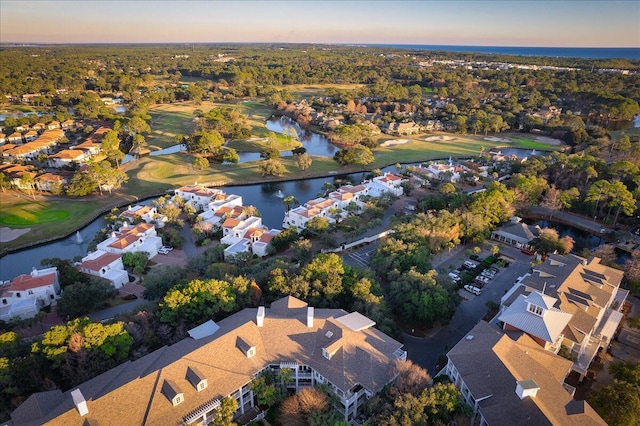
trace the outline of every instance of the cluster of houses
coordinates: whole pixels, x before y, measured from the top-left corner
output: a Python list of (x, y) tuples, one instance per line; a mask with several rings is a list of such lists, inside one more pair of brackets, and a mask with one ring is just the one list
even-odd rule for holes
[[(69, 173), (59, 170), (71, 164), (85, 164), (91, 159), (100, 159), (101, 142), (104, 134), (111, 129), (105, 126), (99, 127), (83, 142), (75, 146), (67, 148), (61, 147), (61, 142), (66, 141), (65, 130), (73, 125), (73, 120), (67, 120), (62, 128), (59, 122), (50, 123), (46, 129), (40, 133), (33, 130), (28, 131), (23, 138), (8, 138), (7, 142), (0, 146), (3, 158), (7, 163), (2, 164), (2, 172), (9, 177), (13, 186), (22, 189), (30, 189), (25, 187), (25, 182), (20, 179), (25, 175), (35, 182), (35, 186), (42, 191), (51, 191), (54, 186), (67, 184), (69, 180)], [(56, 170), (39, 174), (33, 166), (19, 164), (23, 162), (34, 161), (43, 155), (47, 156), (46, 165)], [(34, 132), (34, 137), (25, 138), (30, 132)], [(53, 124), (58, 127), (51, 128)]]
[(222, 190), (205, 187), (201, 185), (194, 184), (181, 187), (174, 191), (175, 197), (179, 197), (200, 213), (196, 224), (197, 228), (208, 232), (222, 230), (221, 243), (227, 245), (224, 251), (225, 259), (229, 260), (242, 253), (250, 253), (262, 257), (267, 255), (271, 240), (278, 234), (279, 230), (269, 228), (263, 225), (262, 218), (256, 215), (257, 210), (251, 206), (243, 206), (242, 197), (234, 194), (226, 194)]
[[(418, 120), (417, 115), (411, 112), (395, 112), (396, 116), (401, 115), (401, 120), (389, 122), (385, 119), (383, 111), (368, 112), (365, 104), (360, 104), (361, 108), (351, 112), (362, 117), (362, 124), (371, 129), (372, 135), (383, 133), (396, 136), (403, 136), (428, 132), (445, 130), (443, 123), (439, 120)], [(312, 124), (328, 131), (334, 130), (339, 126), (347, 123), (345, 114), (346, 108), (345, 104), (335, 103), (330, 98), (319, 98), (319, 102), (330, 104), (336, 113), (330, 113), (318, 111), (306, 100), (301, 100), (282, 106), (281, 112), (287, 116), (295, 118), (299, 123)], [(362, 99), (365, 103), (371, 99)]]
[(352, 206), (354, 211), (361, 210), (364, 206), (363, 196), (379, 197), (385, 193), (390, 193), (396, 196), (402, 195), (403, 191), (401, 184), (408, 179), (392, 173), (385, 173), (384, 175), (375, 177), (358, 185), (345, 185), (330, 193), (325, 197), (321, 197), (308, 201), (302, 205), (286, 212), (283, 221), (283, 228), (295, 227), (299, 231), (304, 230), (310, 220), (318, 217), (327, 219), (329, 223), (334, 223), (342, 217), (347, 215)]
[[(463, 398), (472, 408), (475, 415), (475, 424), (485, 425), (506, 424), (518, 424), (525, 418), (529, 424), (598, 425), (606, 424), (585, 401), (574, 399), (575, 385), (584, 378), (590, 364), (598, 352), (609, 345), (623, 316), (620, 310), (629, 292), (619, 287), (624, 272), (602, 265), (596, 257), (587, 259), (572, 255), (563, 256), (551, 255), (542, 264), (534, 266), (531, 272), (519, 278), (515, 284), (502, 298), (496, 326), (481, 320), (447, 355), (449, 361), (443, 371), (461, 392)], [(563, 347), (565, 357), (558, 355)]]
[[(122, 225), (118, 231), (112, 232), (108, 238), (97, 245), (97, 250), (89, 253), (74, 265), (79, 271), (92, 276), (104, 279), (117, 289), (129, 282), (129, 276), (123, 264), (122, 257), (124, 253), (146, 252), (150, 259), (157, 255), (159, 250), (162, 246), (162, 238), (157, 234), (156, 225), (162, 227), (167, 218), (157, 213), (155, 206), (139, 206), (129, 207), (120, 214), (119, 218)], [(21, 319), (34, 318), (42, 308), (53, 305), (61, 293), (57, 269), (55, 267), (41, 270), (34, 268), (30, 274), (23, 274), (11, 280), (0, 284), (0, 294), (2, 298), (0, 305), (0, 320), (7, 321), (14, 318)]]
[[(171, 346), (166, 346), (135, 361), (129, 361), (66, 392), (58, 390), (33, 394), (11, 414), (14, 424), (82, 425), (126, 417), (135, 423), (209, 424), (224, 398), (234, 398), (239, 405), (234, 420), (245, 425), (259, 416), (255, 391), (251, 385), (262, 373), (286, 370), (291, 380), (282, 384), (293, 392), (322, 383), (333, 396), (332, 403), (348, 422), (357, 419), (364, 403), (396, 378), (395, 363), (405, 361), (408, 356), (402, 344), (375, 329), (373, 321), (358, 312), (349, 313), (338, 309), (314, 309), (301, 300), (289, 296), (271, 303), (270, 307), (247, 308), (216, 323), (210, 320), (189, 331), (189, 337)], [(583, 377), (587, 366), (599, 349), (609, 344), (621, 318), (619, 310), (628, 293), (619, 287), (623, 272), (602, 265), (598, 258), (553, 255), (525, 276), (502, 298), (497, 324), (481, 321), (447, 353), (448, 362), (440, 373), (449, 377), (473, 412), (472, 424), (485, 425), (520, 424), (607, 425), (585, 400), (574, 400), (575, 387), (567, 383), (572, 374)], [(575, 362), (558, 355), (561, 346), (566, 347)]]

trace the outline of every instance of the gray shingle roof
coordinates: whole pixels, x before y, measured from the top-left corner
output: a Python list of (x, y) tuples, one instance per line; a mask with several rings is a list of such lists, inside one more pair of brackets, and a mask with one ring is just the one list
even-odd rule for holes
[[(583, 411), (577, 410), (571, 396), (561, 385), (562, 380), (571, 368), (571, 362), (541, 348), (530, 338), (522, 333), (516, 342), (506, 334), (482, 320), (466, 336), (473, 335), (472, 339), (463, 338), (447, 355), (456, 368), (475, 399), (489, 397), (479, 402), (479, 410), (490, 426), (519, 424), (536, 425), (563, 425), (571, 426), (604, 425), (606, 424), (586, 402)], [(521, 400), (515, 392), (517, 381), (533, 380), (540, 389), (535, 397), (527, 397)]]

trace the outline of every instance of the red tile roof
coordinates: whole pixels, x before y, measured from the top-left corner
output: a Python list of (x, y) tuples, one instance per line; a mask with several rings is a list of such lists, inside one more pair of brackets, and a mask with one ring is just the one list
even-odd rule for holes
[(23, 274), (13, 279), (10, 286), (11, 291), (24, 291), (26, 290), (55, 284), (56, 277), (56, 273), (54, 272), (49, 274), (37, 275)]
[(109, 265), (121, 257), (121, 255), (110, 253), (105, 252), (105, 253), (98, 257), (94, 259), (85, 261), (80, 264), (78, 268), (88, 269), (94, 271), (98, 271), (102, 268)]

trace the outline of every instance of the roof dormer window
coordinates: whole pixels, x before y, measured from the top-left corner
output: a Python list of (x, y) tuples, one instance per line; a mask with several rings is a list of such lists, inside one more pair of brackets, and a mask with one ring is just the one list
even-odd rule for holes
[(527, 307), (527, 310), (532, 313), (538, 316), (542, 316), (544, 311), (543, 308), (537, 305), (530, 303), (529, 303)]

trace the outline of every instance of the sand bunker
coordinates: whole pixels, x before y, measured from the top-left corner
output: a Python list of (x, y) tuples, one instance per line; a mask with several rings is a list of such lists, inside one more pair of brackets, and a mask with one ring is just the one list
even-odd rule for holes
[(482, 139), (493, 142), (509, 143), (513, 142), (511, 140), (507, 138), (491, 137), (485, 137)]
[(553, 138), (542, 136), (537, 136), (535, 137), (536, 141), (537, 141), (545, 143), (552, 145), (561, 145), (563, 142), (560, 140)]
[(445, 136), (431, 136), (426, 138), (425, 137), (425, 141), (451, 141), (456, 139), (455, 137)]
[(395, 145), (398, 145), (407, 144), (411, 142), (411, 140), (407, 139), (393, 139), (395, 140), (390, 140), (386, 141), (381, 144), (382, 147), (387, 147)]
[(16, 239), (22, 235), (30, 231), (30, 228), (18, 229), (14, 229), (6, 227), (0, 227), (0, 242), (8, 242)]

